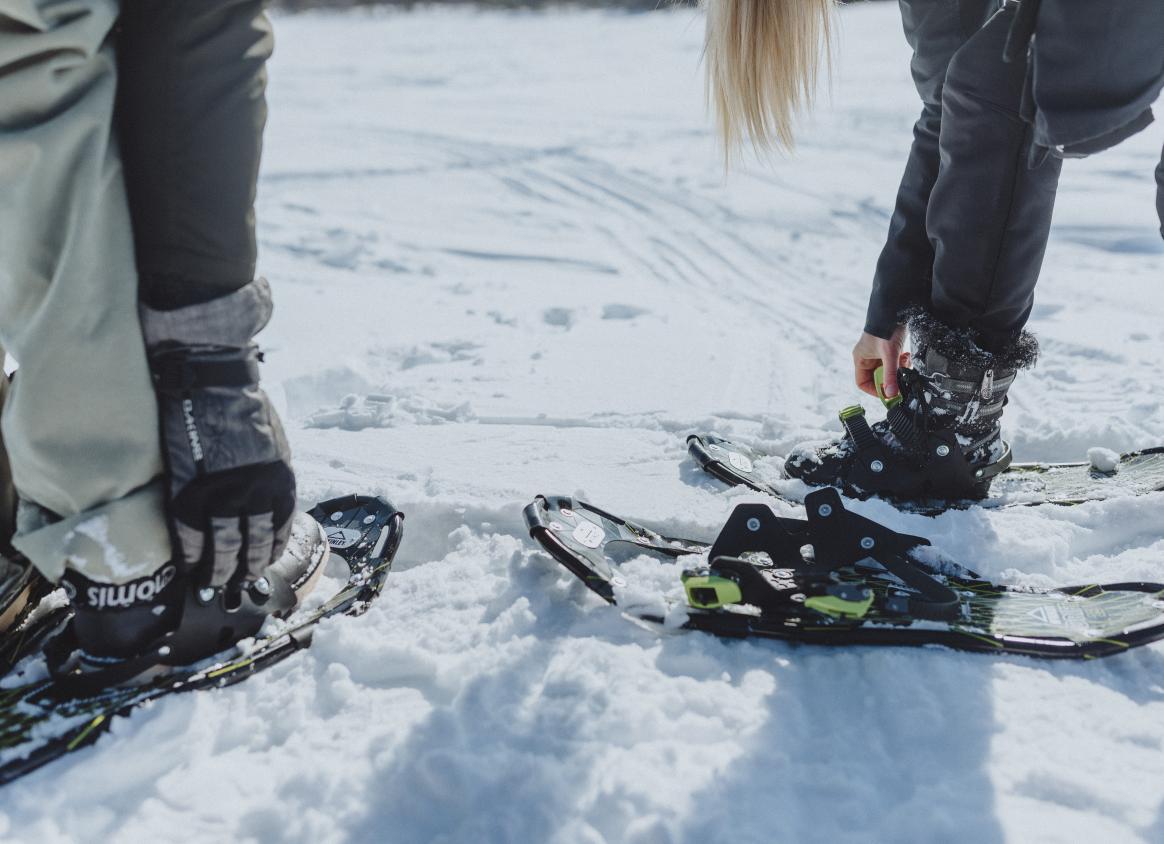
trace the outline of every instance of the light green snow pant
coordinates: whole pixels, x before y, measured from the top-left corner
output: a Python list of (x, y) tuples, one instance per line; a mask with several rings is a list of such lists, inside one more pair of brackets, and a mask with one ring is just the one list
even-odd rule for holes
[(116, 0), (0, 0), (0, 342), (20, 365), (1, 417), (3, 432), (18, 496), (60, 517), (57, 521), (24, 518), (35, 508), (22, 508), (14, 543), (51, 581), (58, 579), (67, 566), (97, 581), (121, 583), (154, 571), (171, 558), (171, 547), (163, 512), (157, 411), (138, 318), (133, 239), (121, 167), (113, 131), (116, 71), (110, 36), (119, 9)]

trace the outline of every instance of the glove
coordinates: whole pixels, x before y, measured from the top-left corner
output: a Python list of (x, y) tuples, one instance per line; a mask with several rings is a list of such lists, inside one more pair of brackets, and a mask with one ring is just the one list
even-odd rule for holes
[(163, 312), (141, 305), (141, 318), (160, 414), (162, 448), (166, 469), (168, 515), (177, 553), (185, 561), (197, 588), (240, 587), (259, 578), (285, 549), (296, 504), (295, 483), (286, 436), (266, 394), (258, 387), (261, 356), (252, 338), (268, 323), (272, 310), (271, 292), (266, 280), (260, 279), (227, 296), (200, 304)]

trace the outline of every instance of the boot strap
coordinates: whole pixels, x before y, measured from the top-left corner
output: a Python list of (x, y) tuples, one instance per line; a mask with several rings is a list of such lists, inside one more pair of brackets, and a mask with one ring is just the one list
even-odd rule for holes
[(978, 382), (956, 379), (942, 372), (927, 374), (926, 378), (939, 395), (945, 393), (955, 394), (967, 397), (978, 396), (986, 399), (988, 393), (992, 399), (994, 395), (1005, 394), (1017, 375), (1017, 371), (1010, 371)]

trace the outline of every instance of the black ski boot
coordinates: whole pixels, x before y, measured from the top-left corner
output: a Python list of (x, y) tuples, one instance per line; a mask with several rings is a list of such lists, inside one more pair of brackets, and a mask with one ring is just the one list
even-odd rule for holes
[(906, 502), (977, 500), (987, 496), (992, 479), (1009, 467), (1012, 459), (1009, 447), (1002, 439), (1000, 422), (1008, 391), (1019, 369), (1032, 366), (1038, 350), (1033, 337), (1025, 332), (1001, 353), (993, 354), (980, 349), (966, 333), (954, 331), (925, 316), (910, 321), (915, 348), (913, 369), (900, 369), (898, 374), (899, 396), (883, 400), (887, 408), (886, 419), (869, 426), (862, 406), (848, 407), (839, 414), (846, 435), (830, 444), (797, 446), (786, 459), (785, 474), (815, 486), (836, 486), (850, 495), (863, 498), (875, 495)]
[(147, 682), (177, 667), (197, 662), (229, 649), (243, 639), (257, 635), (268, 616), (284, 617), (294, 611), (315, 587), (326, 566), (329, 548), (323, 529), (310, 515), (296, 514), (286, 550), (277, 562), (268, 567), (261, 577), (218, 588), (199, 588), (192, 575), (177, 563), (169, 563), (150, 575), (122, 584), (96, 582), (74, 571), (67, 571), (62, 581), (75, 610), (70, 625), (44, 648), (49, 666), (58, 686), (67, 694), (88, 694), (110, 686)]

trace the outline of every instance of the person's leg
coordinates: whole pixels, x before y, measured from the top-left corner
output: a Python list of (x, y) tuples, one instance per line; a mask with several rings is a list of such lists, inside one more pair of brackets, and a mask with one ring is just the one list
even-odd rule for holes
[(171, 558), (171, 548), (163, 514), (157, 411), (137, 314), (137, 288), (131, 228), (112, 123), (116, 76), (110, 36), (118, 11), (115, 1), (55, 2), (48, 0), (0, 0), (0, 197), (0, 340), (20, 365), (3, 413), (3, 434), (23, 509), (14, 543), (51, 581), (59, 579), (67, 566), (98, 582), (124, 583), (154, 572)]
[[(165, 664), (186, 663), (214, 653), (257, 631), (269, 614), (292, 611), (323, 569), (325, 541), (309, 515), (295, 516), (295, 484), (283, 429), (258, 381), (260, 354), (253, 339), (272, 315), (271, 287), (254, 276), (256, 253), (253, 207), (265, 115), (265, 62), (271, 51), (271, 32), (260, 0), (123, 0), (117, 38), (119, 81), (116, 113), (137, 257), (137, 273), (128, 267), (133, 312), (144, 332), (146, 365), (153, 376), (150, 394), (151, 418), (161, 418), (154, 449), (161, 443), (165, 468), (166, 514), (174, 541), (174, 561), (136, 589), (113, 593), (82, 589), (97, 600), (75, 601), (72, 633), (50, 660), (59, 675), (82, 677), (86, 685), (121, 681)], [(164, 589), (180, 601), (162, 626), (132, 610), (109, 611), (111, 605), (138, 604)], [(311, 528), (285, 555), (293, 518)]]
[(1161, 234), (1164, 238), (1164, 151), (1162, 151), (1161, 160), (1155, 172), (1157, 184), (1157, 210), (1161, 225)]
[(932, 291), (928, 309), (933, 317), (953, 329), (970, 329), (977, 344), (988, 351), (999, 351), (1017, 338), (1029, 316), (1047, 242), (1062, 161), (1050, 157), (1033, 169), (1030, 165), (1033, 130), (1020, 116), (1027, 71), (1027, 61), (1004, 62), (1003, 54), (1014, 11), (1010, 6), (999, 12), (957, 52), (950, 64), (943, 93), (940, 144), (941, 165), (930, 198), (925, 225), (934, 250)]
[[(169, 0), (123, 0), (118, 43), (120, 82), (117, 111), (138, 259), (142, 321), (161, 412), (171, 520), (178, 546), (195, 577), (216, 586), (261, 576), (283, 548), (296, 502), (288, 447), (279, 419), (258, 384), (260, 354), (253, 340), (270, 318), (273, 306), (270, 285), (254, 277), (257, 254), (254, 207), (266, 114), (266, 64), (274, 46), (263, 0), (214, 0), (177, 4)], [(240, 556), (246, 560), (246, 574), (234, 572)], [(211, 556), (214, 575), (204, 577)]]
[(912, 75), (923, 104), (923, 111), (914, 128), (914, 139), (898, 194), (886, 243), (877, 264), (866, 322), (865, 332), (888, 339), (901, 319), (901, 312), (908, 307), (928, 303), (934, 262), (934, 251), (926, 227), (926, 213), (939, 168), (939, 137), (942, 115), (942, 93), (949, 64), (954, 55), (985, 22), (998, 4), (996, 0), (960, 0), (956, 2), (936, 3), (931, 0), (899, 0), (907, 39), (914, 52), (911, 64)]
[(926, 107), (915, 131), (915, 141), (870, 302), (865, 332), (887, 340), (908, 316), (914, 348), (913, 369), (898, 373), (902, 401), (889, 411), (887, 420), (870, 427), (859, 414), (845, 419), (846, 437), (824, 446), (806, 444), (789, 453), (784, 472), (812, 484), (833, 484), (865, 494), (874, 492), (902, 499), (984, 497), (992, 478), (1010, 463), (1010, 454), (1000, 435), (1000, 416), (1018, 368), (1032, 363), (1034, 346), (1018, 335), (1026, 319), (1048, 232), (1059, 165), (1056, 161), (1033, 173), (1027, 169), (1031, 132), (1020, 115), (1027, 63), (1005, 64), (1003, 58), (1012, 12), (996, 13), (980, 28), (974, 29), (999, 4), (902, 0), (903, 17), (915, 51), (914, 77)]
[(176, 3), (171, 0), (123, 0), (117, 58), (121, 75), (117, 111), (142, 290), (142, 301), (153, 309), (168, 310), (198, 304), (230, 294), (254, 281), (256, 257), (254, 205), (263, 133), (267, 113), (265, 64), (273, 49), (273, 37), (261, 0), (204, 0)]

